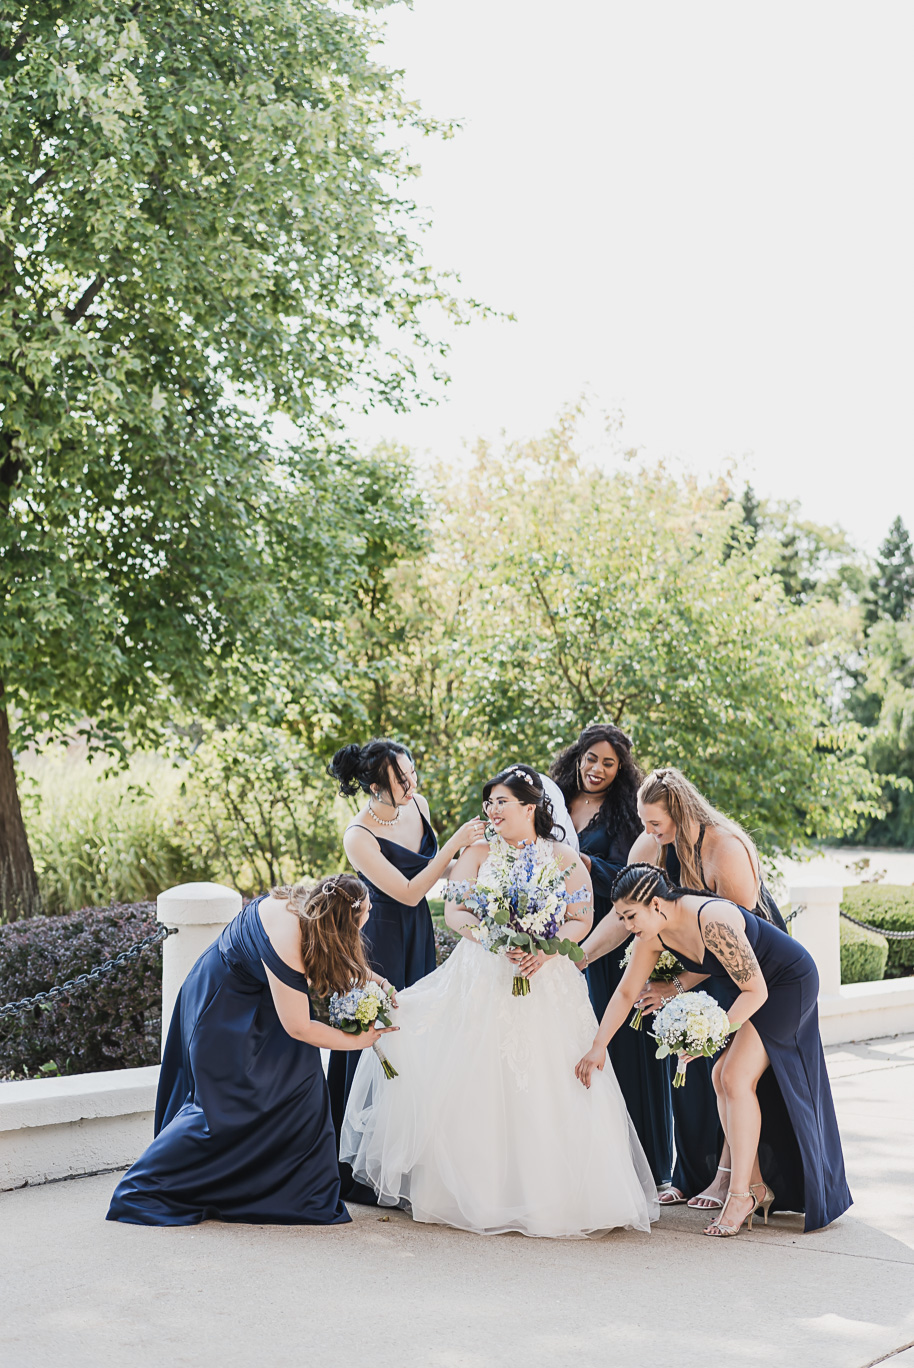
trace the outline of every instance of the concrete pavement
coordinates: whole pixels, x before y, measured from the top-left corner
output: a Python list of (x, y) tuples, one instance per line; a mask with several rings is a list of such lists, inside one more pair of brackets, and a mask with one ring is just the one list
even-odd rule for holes
[(702, 1238), (703, 1217), (682, 1207), (664, 1210), (652, 1236), (618, 1233), (600, 1241), (536, 1241), (517, 1236), (485, 1237), (412, 1223), (406, 1215), (353, 1206), (353, 1226), (319, 1229), (206, 1225), (184, 1229), (146, 1229), (103, 1222), (114, 1174), (0, 1194), (0, 1361), (4, 1368), (154, 1368), (296, 1368), (315, 1363), (373, 1368), (473, 1368), (518, 1364), (528, 1368), (639, 1368), (646, 1363), (728, 1368), (867, 1368), (881, 1362), (892, 1368), (914, 1363), (914, 1035), (833, 1048), (827, 1051), (855, 1207), (829, 1230), (806, 1236), (797, 1217), (783, 1216), (729, 1241)]

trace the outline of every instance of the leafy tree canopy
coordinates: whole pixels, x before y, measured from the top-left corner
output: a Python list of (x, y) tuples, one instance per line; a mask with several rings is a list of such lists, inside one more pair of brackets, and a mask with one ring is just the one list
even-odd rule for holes
[[(223, 707), (246, 659), (291, 659), (316, 690), (334, 658), (341, 606), (365, 575), (363, 555), (388, 513), (375, 496), (377, 467), (329, 450), (324, 439), (342, 395), (403, 405), (417, 392), (416, 355), (434, 351), (426, 326), (429, 305), (454, 306), (418, 254), (416, 211), (402, 190), (411, 169), (398, 147), (402, 130), (432, 131), (373, 56), (375, 3), (241, 0), (234, 4), (46, 0), (4, 7), (0, 36), (0, 690), (10, 710), (14, 745), (90, 717), (103, 738), (128, 721), (139, 734), (186, 705)], [(4, 715), (0, 743), (0, 828), (16, 828), (18, 808), (9, 786)], [(285, 413), (301, 436), (281, 449), (270, 437), (274, 413)]]

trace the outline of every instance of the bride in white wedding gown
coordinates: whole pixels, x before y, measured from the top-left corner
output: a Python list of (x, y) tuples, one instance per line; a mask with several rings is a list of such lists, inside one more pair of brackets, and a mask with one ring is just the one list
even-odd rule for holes
[[(340, 1158), (352, 1165), (354, 1176), (374, 1189), (382, 1206), (405, 1206), (417, 1221), (439, 1223), (486, 1234), (516, 1231), (531, 1236), (568, 1238), (602, 1234), (618, 1226), (647, 1231), (659, 1213), (655, 1186), (609, 1061), (586, 1091), (574, 1076), (575, 1063), (591, 1046), (597, 1025), (583, 975), (568, 957), (512, 951), (510, 959), (482, 948), (469, 934), (477, 918), (453, 900), (446, 905), (446, 921), (463, 937), (443, 966), (398, 995), (397, 1033), (385, 1036), (384, 1051), (399, 1075), (388, 1081), (373, 1050), (362, 1052), (342, 1126)], [(462, 852), (453, 877), (473, 883), (504, 842), (516, 849), (535, 840), (537, 863), (555, 857), (563, 870), (569, 894), (586, 890), (587, 901), (572, 905), (560, 936), (577, 941), (587, 935), (592, 918), (590, 877), (572, 850), (551, 840), (552, 808), (536, 771), (515, 765), (484, 786), (485, 805), (495, 832), (492, 849), (478, 844)], [(532, 980), (527, 996), (512, 996), (512, 977), (519, 971)]]

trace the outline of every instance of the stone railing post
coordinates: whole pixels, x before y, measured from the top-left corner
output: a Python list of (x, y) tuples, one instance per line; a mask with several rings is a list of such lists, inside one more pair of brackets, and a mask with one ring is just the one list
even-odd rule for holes
[(208, 948), (241, 909), (242, 901), (240, 893), (216, 883), (196, 882), (173, 887), (157, 897), (157, 921), (179, 929), (179, 934), (166, 939), (163, 946), (162, 1031), (163, 1050), (176, 998), (187, 975), (202, 952)]
[(816, 963), (820, 980), (820, 996), (838, 995), (840, 986), (840, 920), (839, 911), (844, 889), (836, 885), (808, 885), (798, 884), (790, 886), (789, 893), (792, 909), (801, 906), (805, 909), (794, 919), (790, 928), (796, 940), (809, 951)]

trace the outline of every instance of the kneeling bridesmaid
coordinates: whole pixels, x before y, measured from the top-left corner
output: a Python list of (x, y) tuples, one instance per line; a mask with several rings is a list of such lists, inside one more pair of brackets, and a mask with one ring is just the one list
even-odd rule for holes
[(367, 886), (351, 875), (322, 879), (311, 891), (301, 884), (279, 888), (249, 903), (196, 962), (178, 995), (166, 1044), (158, 1089), (154, 1141), (116, 1187), (107, 1218), (139, 1225), (193, 1225), (205, 1219), (250, 1223), (335, 1224), (350, 1220), (341, 1198), (335, 1139), (319, 1049), (358, 1050), (372, 1046), (383, 1032), (373, 1028), (355, 1037), (315, 1021), (310, 1014), (309, 991), (321, 996), (375, 978), (366, 962), (359, 932), (371, 909)]
[(604, 1015), (593, 1046), (575, 1070), (587, 1087), (594, 1068), (603, 1068), (608, 1042), (624, 1022), (664, 948), (673, 951), (690, 972), (730, 979), (739, 991), (728, 1011), (731, 1024), (739, 1026), (717, 1058), (712, 1075), (721, 1118), (733, 1161), (729, 1189), (720, 1214), (703, 1233), (713, 1236), (734, 1235), (759, 1206), (767, 1220), (770, 1208), (805, 1212), (805, 1230), (816, 1230), (832, 1222), (851, 1206), (836, 1118), (818, 1026), (818, 973), (810, 954), (784, 931), (724, 899), (670, 886), (663, 871), (650, 864), (631, 864), (616, 877), (612, 894), (616, 912), (638, 941), (631, 962)]

